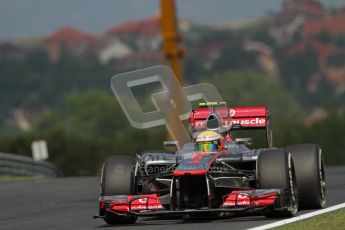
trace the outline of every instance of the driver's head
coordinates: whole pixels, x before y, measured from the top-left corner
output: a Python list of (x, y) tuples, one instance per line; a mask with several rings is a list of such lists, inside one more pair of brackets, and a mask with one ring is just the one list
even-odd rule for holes
[(213, 152), (218, 151), (223, 149), (223, 139), (221, 135), (213, 131), (203, 131), (197, 136), (196, 141), (196, 147), (197, 151), (204, 152)]

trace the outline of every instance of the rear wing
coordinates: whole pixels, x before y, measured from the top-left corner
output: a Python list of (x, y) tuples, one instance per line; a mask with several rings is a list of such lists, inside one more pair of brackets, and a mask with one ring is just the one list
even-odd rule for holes
[(232, 125), (231, 129), (233, 130), (240, 129), (259, 129), (266, 128), (269, 122), (270, 117), (268, 108), (266, 107), (238, 107), (236, 108), (229, 108), (229, 112), (230, 116), (232, 119)]
[[(216, 108), (215, 112), (218, 114), (221, 119), (221, 122), (224, 127), (230, 127), (231, 130), (248, 129), (259, 129), (266, 128), (269, 122), (270, 117), (268, 107), (234, 107), (232, 108)], [(190, 124), (192, 129), (194, 130), (205, 128), (207, 119), (211, 113), (211, 108), (199, 108), (192, 111), (190, 117)]]
[[(272, 136), (271, 119), (269, 111), (267, 107), (237, 107), (227, 108), (221, 107), (215, 108), (214, 112), (219, 116), (221, 125), (229, 131), (241, 130), (266, 129), (267, 131), (267, 142), (269, 147), (272, 147)], [(208, 118), (211, 114), (212, 108), (206, 107), (202, 108), (198, 108), (192, 111), (190, 115), (190, 127), (193, 132), (197, 132), (206, 128), (206, 123)]]

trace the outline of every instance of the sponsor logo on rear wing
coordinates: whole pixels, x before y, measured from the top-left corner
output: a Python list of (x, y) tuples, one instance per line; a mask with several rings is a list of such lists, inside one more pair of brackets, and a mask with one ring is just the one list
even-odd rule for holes
[[(269, 112), (267, 107), (237, 107), (235, 108), (223, 108), (215, 111), (219, 114), (221, 120), (221, 124), (225, 127), (231, 127), (231, 130), (242, 129), (257, 129), (266, 128), (269, 122)], [(190, 119), (191, 128), (194, 130), (197, 130), (205, 128), (207, 118), (211, 113), (210, 109), (206, 108), (197, 109), (192, 111)]]
[[(231, 122), (233, 126), (240, 125), (242, 127), (266, 127), (266, 120), (265, 118), (261, 118), (257, 117), (255, 118), (243, 119), (241, 118), (237, 119), (233, 119)], [(234, 126), (233, 128), (235, 128)]]

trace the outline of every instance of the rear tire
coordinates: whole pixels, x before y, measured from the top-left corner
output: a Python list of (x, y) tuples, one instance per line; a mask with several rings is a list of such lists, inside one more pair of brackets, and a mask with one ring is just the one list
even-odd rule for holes
[(294, 168), (294, 163), (291, 154), (287, 152), (283, 149), (271, 149), (263, 152), (259, 154), (257, 162), (257, 168), (258, 188), (263, 189), (286, 189), (290, 194), (290, 198), (286, 201), (291, 207), (287, 210), (273, 210), (265, 213), (265, 217), (292, 217), (297, 213), (298, 209), (298, 199), (296, 182), (296, 178)]
[(326, 197), (326, 189), (325, 174), (322, 151), (318, 145), (312, 144), (301, 144), (297, 145), (291, 145), (286, 147), (286, 150), (291, 153), (294, 160), (295, 165), (295, 169), (297, 180), (297, 187), (300, 200), (299, 201), (301, 208), (306, 209), (319, 209), (325, 207)]
[[(107, 159), (104, 164), (102, 169), (101, 184), (101, 196), (124, 195), (135, 195), (135, 180), (134, 175), (135, 163), (135, 159), (133, 156), (123, 155), (116, 155)], [(136, 223), (137, 217), (133, 216), (119, 215), (110, 212), (106, 212), (104, 220), (107, 224), (113, 225), (118, 224), (131, 224)]]

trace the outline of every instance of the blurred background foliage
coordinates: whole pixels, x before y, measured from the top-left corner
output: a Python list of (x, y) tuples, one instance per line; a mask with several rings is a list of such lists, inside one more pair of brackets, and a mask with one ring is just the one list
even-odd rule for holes
[[(131, 27), (126, 24), (113, 27), (100, 37), (88, 34), (73, 28), (62, 28), (46, 38), (37, 42), (28, 41), (0, 43), (0, 152), (5, 152), (31, 156), (31, 141), (41, 139), (47, 140), (49, 152), (49, 161), (57, 165), (68, 176), (97, 174), (105, 158), (113, 154), (135, 154), (145, 150), (161, 148), (166, 136), (165, 126), (140, 131), (131, 127), (110, 89), (110, 78), (116, 74), (164, 63), (161, 52), (160, 35), (156, 17), (131, 23), (138, 27)], [(185, 85), (208, 82), (216, 86), (229, 106), (268, 106), (272, 113), (275, 146), (280, 147), (296, 143), (318, 143), (322, 147), (327, 165), (338, 165), (345, 164), (345, 38), (345, 24), (336, 22), (345, 20), (345, 8), (328, 10), (314, 0), (299, 1), (286, 0), (279, 12), (272, 13), (253, 21), (217, 26), (194, 24), (187, 21), (181, 21), (180, 30), (184, 37), (184, 45), (189, 54), (183, 61)], [(147, 87), (137, 90), (136, 96), (141, 103), (144, 111), (148, 111), (153, 108), (149, 98), (151, 88)], [(265, 146), (264, 133), (248, 132), (241, 135), (254, 136), (254, 147)], [(313, 34), (307, 29), (313, 24)], [(309, 13), (308, 4), (312, 7)]]
[[(87, 64), (79, 63), (71, 57), (64, 59), (64, 63), (50, 63), (42, 54), (36, 53), (34, 57), (30, 57), (30, 62), (35, 64), (19, 68), (26, 65), (27, 61), (23, 59), (22, 63), (15, 61), (1, 60), (0, 65), (19, 72), (24, 71), (30, 84), (15, 84), (22, 88), (17, 93), (16, 97), (12, 97), (12, 92), (8, 90), (7, 103), (13, 104), (18, 103), (19, 94), (28, 95), (34, 91), (40, 92), (41, 97), (48, 106), (44, 108), (29, 131), (14, 130), (2, 125), (0, 144), (1, 151), (26, 155), (31, 155), (30, 147), (33, 140), (44, 139), (48, 142), (50, 161), (60, 167), (66, 175), (88, 175), (97, 173), (104, 159), (108, 156), (114, 154), (135, 154), (145, 150), (161, 148), (161, 143), (165, 140), (166, 132), (164, 127), (159, 127), (146, 130), (139, 130), (131, 127), (109, 87), (110, 71), (105, 67), (95, 69)], [(308, 110), (304, 108), (296, 95), (283, 85), (278, 78), (253, 71), (249, 69), (220, 72), (209, 76), (201, 76), (198, 81), (212, 83), (217, 87), (224, 99), (230, 106), (254, 106), (267, 105), (272, 111), (274, 130), (274, 141), (276, 146), (283, 146), (295, 143), (318, 143), (322, 146), (327, 164), (343, 164), (345, 160), (345, 155), (343, 154), (345, 134), (345, 114), (334, 108), (327, 108), (330, 112), (329, 116), (308, 126), (303, 123)], [(248, 132), (247, 136), (254, 136), (254, 147), (265, 146), (264, 133), (256, 134)], [(8, 85), (13, 84), (14, 79), (9, 79)], [(79, 68), (74, 73), (73, 68)], [(93, 60), (87, 60), (88, 64)], [(11, 129), (10, 133), (5, 129)], [(79, 83), (74, 85), (73, 81)]]

